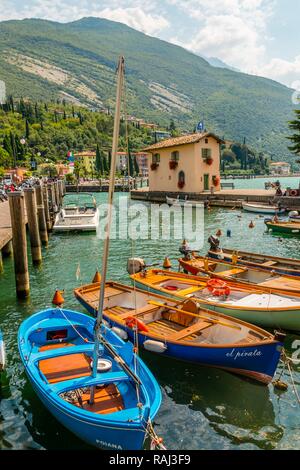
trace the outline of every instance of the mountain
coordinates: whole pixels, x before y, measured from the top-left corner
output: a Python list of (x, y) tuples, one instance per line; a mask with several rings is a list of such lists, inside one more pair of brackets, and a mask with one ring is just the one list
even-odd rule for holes
[(240, 72), (240, 70), (234, 67), (227, 64), (218, 58), (216, 57), (209, 57), (203, 56), (204, 59), (211, 65), (215, 67), (223, 68), (231, 70), (236, 72)]
[(95, 108), (113, 106), (115, 89), (115, 70), (118, 56), (123, 53), (126, 58), (127, 92), (127, 109), (130, 114), (167, 126), (172, 118), (183, 131), (192, 130), (199, 119), (204, 119), (206, 128), (230, 139), (241, 141), (245, 138), (256, 150), (273, 154), (273, 159), (286, 160), (290, 155), (287, 149), (287, 122), (292, 116), (291, 90), (275, 81), (212, 66), (204, 59), (180, 47), (146, 35), (120, 23), (98, 18), (84, 18), (78, 21), (65, 24), (36, 19), (15, 20), (0, 22), (0, 80), (6, 81), (7, 93), (39, 100), (63, 98)]

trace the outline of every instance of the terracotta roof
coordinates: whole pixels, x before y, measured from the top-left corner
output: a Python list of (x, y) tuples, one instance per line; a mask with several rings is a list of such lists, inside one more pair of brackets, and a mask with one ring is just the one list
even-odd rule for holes
[(165, 148), (189, 144), (197, 143), (206, 137), (212, 137), (216, 139), (219, 143), (223, 143), (223, 140), (213, 133), (209, 132), (203, 133), (197, 133), (173, 138), (165, 139), (154, 144), (142, 150), (146, 151), (150, 151)]
[(286, 165), (284, 166), (289, 166), (291, 165), (287, 162), (274, 162), (269, 164), (271, 165), (269, 166), (279, 166)]

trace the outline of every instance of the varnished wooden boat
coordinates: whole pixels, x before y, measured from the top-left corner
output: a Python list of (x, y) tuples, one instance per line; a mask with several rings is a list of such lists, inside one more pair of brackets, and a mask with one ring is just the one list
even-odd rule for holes
[(214, 251), (210, 250), (207, 255), (209, 258), (221, 260), (232, 263), (233, 262), (239, 265), (243, 265), (252, 267), (256, 267), (268, 271), (272, 271), (280, 274), (292, 276), (300, 276), (300, 260), (291, 258), (278, 257), (269, 255), (235, 250), (225, 248), (219, 251)]
[(281, 233), (293, 235), (298, 236), (300, 235), (300, 225), (299, 221), (296, 222), (292, 220), (290, 221), (282, 221), (276, 222), (268, 220), (266, 220), (265, 223), (267, 227), (267, 229), (275, 233)]
[[(200, 364), (218, 367), (239, 374), (244, 375), (264, 383), (269, 383), (275, 372), (280, 355), (282, 345), (281, 338), (245, 322), (199, 307), (196, 302), (184, 298), (179, 301), (163, 296), (150, 293), (114, 282), (106, 283), (103, 313), (106, 323), (112, 330), (123, 338), (129, 337), (133, 341), (135, 329), (138, 331), (139, 345), (148, 351), (173, 358)], [(76, 297), (83, 306), (94, 316), (97, 312), (99, 301), (99, 282), (77, 288), (74, 292)]]
[(281, 275), (275, 272), (261, 269), (262, 268), (238, 265), (234, 265), (231, 263), (219, 260), (212, 260), (205, 257), (195, 256), (190, 259), (179, 258), (179, 265), (186, 271), (194, 275), (202, 274), (207, 274), (211, 277), (214, 277), (225, 280), (237, 281), (242, 285), (252, 285), (257, 286), (262, 289), (266, 288), (268, 291), (272, 290), (273, 293), (300, 293), (300, 278), (293, 276)]
[(162, 295), (168, 295), (179, 300), (183, 298), (193, 299), (203, 307), (249, 322), (271, 328), (280, 328), (288, 330), (300, 331), (300, 295), (296, 293), (292, 295), (283, 294), (279, 295), (266, 292), (257, 287), (240, 285), (238, 282), (228, 281), (226, 282), (229, 292), (227, 296), (224, 290), (224, 295), (214, 295), (209, 288), (209, 281), (207, 277), (193, 276), (186, 274), (164, 270), (157, 270), (153, 269), (148, 271), (135, 274), (131, 276), (137, 286), (150, 292), (158, 293)]

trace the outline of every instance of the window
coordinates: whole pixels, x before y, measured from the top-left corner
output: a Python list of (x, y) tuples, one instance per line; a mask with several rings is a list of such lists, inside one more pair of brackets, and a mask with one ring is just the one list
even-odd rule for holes
[(181, 189), (185, 186), (185, 173), (182, 171), (180, 171), (178, 175), (178, 188)]
[(205, 159), (211, 158), (211, 149), (207, 148), (202, 148), (202, 158)]
[(208, 144), (208, 138), (206, 138), (205, 141), (206, 144)]
[(158, 153), (154, 154), (152, 156), (152, 163), (156, 164), (160, 162), (160, 154)]
[(171, 161), (175, 161), (178, 162), (179, 160), (179, 152), (177, 151), (173, 151), (171, 154)]

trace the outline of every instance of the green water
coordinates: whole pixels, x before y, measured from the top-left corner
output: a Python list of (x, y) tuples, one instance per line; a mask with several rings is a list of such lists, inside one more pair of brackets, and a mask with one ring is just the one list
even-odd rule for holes
[[(163, 397), (162, 406), (155, 420), (155, 431), (164, 438), (167, 449), (300, 449), (299, 407), (291, 386), (286, 393), (275, 392), (272, 385), (265, 387), (218, 370), (190, 365), (144, 353), (141, 355), (155, 375), (161, 386)], [(2, 387), (0, 391), (0, 449), (83, 449), (88, 447), (62, 427), (43, 406), (33, 391), (24, 373), (17, 349), (17, 330), (22, 320), (33, 313), (50, 306), (55, 288), (65, 289), (66, 307), (84, 311), (76, 302), (72, 293), (73, 288), (79, 285), (75, 274), (79, 262), (82, 283), (90, 282), (97, 267), (101, 266), (102, 243), (94, 234), (70, 235), (52, 234), (48, 249), (43, 249), (44, 261), (40, 269), (30, 267), (31, 295), (27, 302), (18, 302), (15, 297), (13, 267), (12, 259), (5, 259), (4, 272), (0, 277), (0, 326), (4, 334), (7, 351), (7, 369), (2, 378)], [(280, 238), (265, 233), (263, 218), (235, 210), (214, 209), (205, 215), (205, 240), (220, 227), (225, 235), (227, 230), (231, 230), (232, 238), (222, 237), (222, 247), (231, 247), (289, 257), (299, 257), (300, 238)], [(111, 243), (109, 267), (109, 276), (116, 280), (127, 282), (126, 261), (130, 255), (142, 256), (149, 262), (160, 262), (165, 255), (171, 255), (176, 270), (179, 242), (137, 241), (132, 245), (129, 241), (116, 240)], [(292, 342), (300, 337), (287, 336), (287, 353), (292, 354)], [(296, 383), (300, 390), (300, 366), (294, 366)], [(107, 194), (97, 194), (98, 202), (106, 200)], [(252, 219), (255, 223), (255, 228), (251, 230), (247, 227)], [(202, 253), (208, 249), (206, 243)]]

